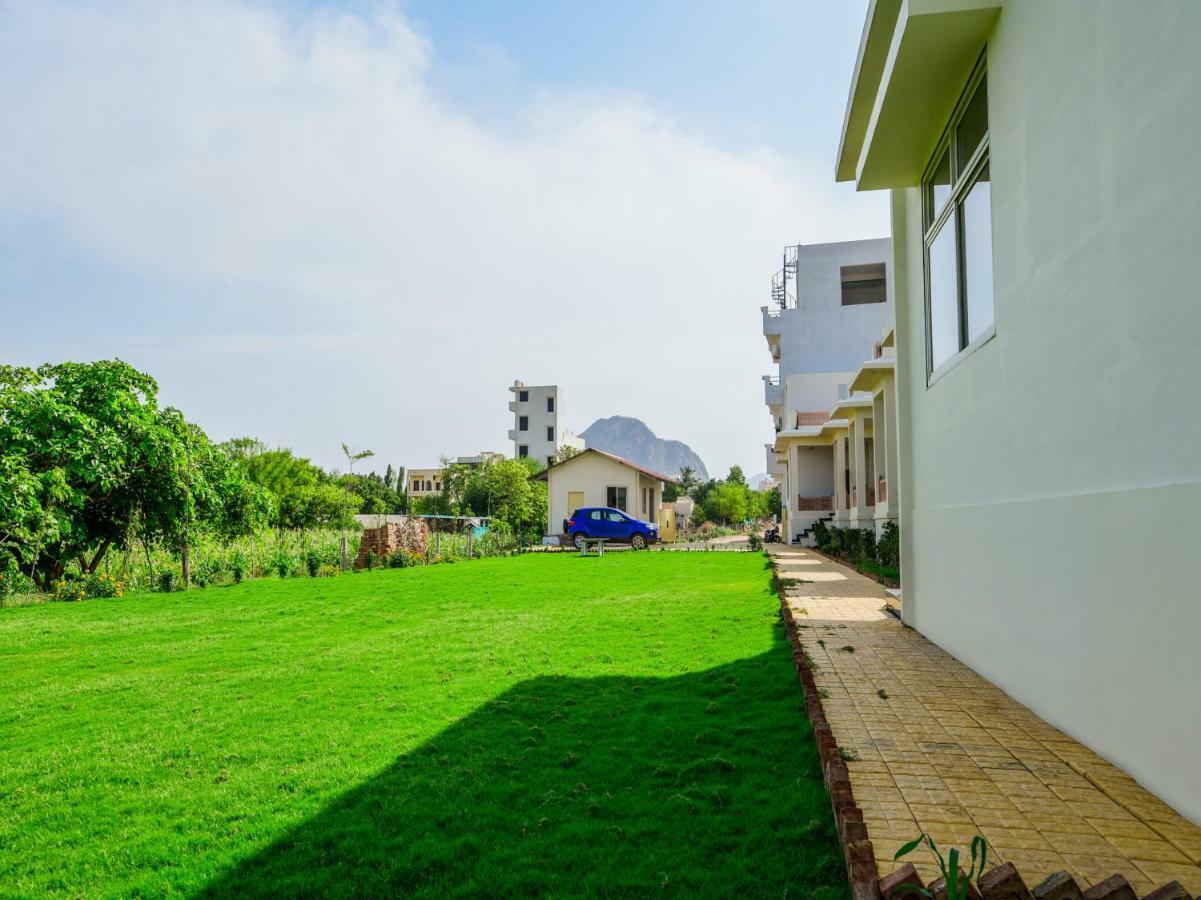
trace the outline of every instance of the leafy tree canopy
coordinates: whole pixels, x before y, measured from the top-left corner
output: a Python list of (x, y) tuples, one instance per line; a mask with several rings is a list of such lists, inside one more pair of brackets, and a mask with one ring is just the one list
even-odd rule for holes
[(230, 537), (263, 525), (272, 511), (269, 496), (249, 482), (227, 455), (216, 448), (198, 427), (187, 422), (177, 409), (158, 406), (156, 381), (119, 360), (44, 365), (35, 369), (0, 366), (0, 522), (0, 561), (16, 565), (44, 591), (75, 560), (85, 572), (94, 572), (111, 546), (126, 546), (135, 535), (180, 547), (193, 529), (209, 529)]

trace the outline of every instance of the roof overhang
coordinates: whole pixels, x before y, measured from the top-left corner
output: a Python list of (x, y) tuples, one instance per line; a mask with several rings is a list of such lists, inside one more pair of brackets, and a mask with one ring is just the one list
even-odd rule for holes
[(839, 420), (844, 423), (843, 428), (852, 419), (856, 417), (857, 413), (861, 410), (870, 410), (874, 404), (870, 397), (864, 398), (854, 397), (842, 400), (837, 404), (834, 411), (834, 415), (842, 414)]
[(922, 173), (1000, 11), (1004, 0), (874, 0), (869, 8), (849, 96), (836, 166), (837, 181), (855, 181), (858, 190), (907, 187), (918, 184)]
[(789, 446), (804, 445), (822, 445), (828, 443), (828, 439), (823, 432), (823, 427), (806, 427), (782, 431), (777, 433), (775, 442), (772, 446), (774, 452), (781, 453), (786, 452)]
[(832, 438), (838, 435), (839, 432), (847, 430), (849, 426), (849, 421), (845, 418), (830, 418), (822, 427), (822, 433)]
[(852, 392), (872, 392), (885, 376), (892, 374), (895, 370), (895, 360), (890, 357), (882, 357), (865, 362), (855, 375), (849, 387)]
[(634, 470), (647, 477), (668, 484), (679, 484), (678, 480), (662, 473), (655, 472), (632, 461), (614, 454), (591, 447), (586, 447), (573, 455), (531, 475), (531, 480), (549, 482), (550, 472), (558, 469), (586, 456), (593, 455), (601, 457)]

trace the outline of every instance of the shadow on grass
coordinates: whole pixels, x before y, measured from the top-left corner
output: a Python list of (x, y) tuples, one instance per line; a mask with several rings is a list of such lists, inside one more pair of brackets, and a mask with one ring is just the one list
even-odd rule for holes
[(661, 679), (540, 677), (521, 683), (396, 762), (263, 850), (210, 883), (201, 895), (599, 895), (696, 892), (706, 895), (847, 896), (840, 852), (812, 738), (780, 628), (772, 651), (702, 672)]

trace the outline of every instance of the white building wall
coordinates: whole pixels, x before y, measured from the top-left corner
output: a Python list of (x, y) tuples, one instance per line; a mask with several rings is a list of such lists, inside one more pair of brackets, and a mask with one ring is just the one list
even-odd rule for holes
[[(793, 374), (785, 378), (784, 408), (790, 412), (784, 423), (785, 428), (795, 428), (795, 413), (800, 412), (830, 412), (839, 400), (847, 396), (847, 388), (854, 374), (853, 371)], [(870, 339), (863, 337), (861, 362), (870, 357), (872, 347)]]
[(548, 513), (547, 534), (557, 535), (562, 533), (562, 522), (574, 509), (568, 509), (568, 497), (571, 492), (583, 492), (583, 501), (579, 506), (607, 506), (608, 487), (626, 487), (626, 512), (636, 518), (642, 518), (640, 487), (656, 485), (656, 500), (661, 501), (662, 483), (645, 479), (640, 480), (640, 474), (637, 470), (595, 453), (590, 453), (550, 469), (546, 476), (548, 480)]
[[(795, 309), (783, 310), (779, 318), (780, 336), (780, 375), (782, 381), (792, 374), (854, 371), (865, 359), (870, 358), (873, 344), (893, 319), (893, 303), (890, 238), (799, 246), (795, 291), (797, 304)], [(886, 302), (842, 306), (841, 266), (884, 263), (889, 284)]]
[(1196, 665), (1201, 645), (1201, 556), (1196, 549), (1201, 492), (1201, 304), (1197, 289), (1201, 242), (1201, 196), (1195, 152), (1201, 141), (1201, 66), (1197, 65), (1201, 4), (1007, 0), (988, 47), (996, 337), (928, 388), (926, 383), (920, 202), (916, 188), (893, 192), (897, 283), (904, 616), (911, 624), (1042, 716), (1118, 765), (1194, 820), (1201, 823), (1201, 698)]
[[(528, 448), (527, 455), (545, 464), (561, 446), (571, 446), (577, 449), (584, 449), (584, 440), (564, 430), (563, 425), (564, 417), (561, 392), (558, 386), (552, 385), (533, 386), (515, 382), (509, 389), (513, 396), (509, 404), (510, 410), (513, 414), (513, 426), (508, 435), (513, 444), (513, 458), (519, 458), (522, 445)], [(522, 417), (527, 417), (527, 427), (524, 431), (520, 427)], [(553, 410), (548, 410), (548, 400), (553, 401)], [(520, 400), (523, 391), (528, 395), (526, 400)]]

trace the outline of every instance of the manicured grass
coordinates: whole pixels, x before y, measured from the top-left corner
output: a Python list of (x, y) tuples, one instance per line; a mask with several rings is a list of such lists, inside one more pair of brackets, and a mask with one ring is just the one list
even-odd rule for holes
[(585, 559), (570, 555), (536, 555), (323, 579), (264, 580), (204, 591), (0, 610), (0, 895), (324, 894), (523, 895), (673, 894), (840, 897), (848, 895), (827, 798), (763, 557), (756, 554), (625, 553)]

